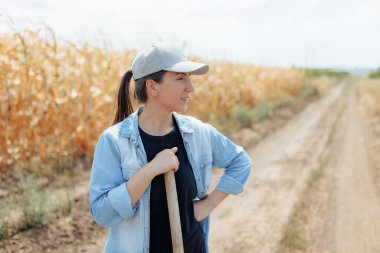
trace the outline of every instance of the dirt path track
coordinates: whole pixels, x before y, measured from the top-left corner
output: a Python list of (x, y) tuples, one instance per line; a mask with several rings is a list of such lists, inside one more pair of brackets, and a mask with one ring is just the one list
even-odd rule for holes
[(212, 214), (210, 245), (211, 252), (258, 252), (262, 253), (275, 251), (282, 235), (282, 228), (291, 213), (292, 209), (298, 198), (311, 171), (319, 165), (319, 159), (328, 141), (340, 107), (339, 99), (346, 85), (342, 83), (325, 97), (309, 106), (292, 120), (287, 125), (264, 140), (252, 150), (248, 151), (253, 160), (253, 168), (252, 175), (244, 193), (237, 197), (230, 197)]
[[(356, 102), (355, 87), (351, 84), (342, 83), (325, 98), (310, 105), (283, 128), (270, 136), (249, 152), (254, 162), (253, 174), (244, 193), (238, 197), (229, 197), (213, 214), (210, 245), (212, 252), (227, 252), (231, 253), (250, 252), (270, 253), (281, 252), (279, 245), (282, 235), (283, 228), (292, 213), (294, 207), (301, 199), (308, 186), (308, 180), (313, 170), (323, 171), (326, 182), (318, 188), (319, 193), (308, 197), (310, 206), (318, 198), (321, 206), (310, 207), (308, 213), (304, 213), (312, 222), (304, 223), (297, 221), (302, 230), (313, 235), (306, 243), (305, 249), (296, 252), (366, 253), (380, 252), (380, 205), (367, 153), (367, 147)], [(293, 248), (286, 252), (295, 252)]]
[(363, 121), (358, 113), (355, 90), (352, 85), (347, 91), (344, 97), (345, 109), (338, 126), (338, 130), (335, 135), (334, 141), (332, 145), (334, 148), (331, 152), (329, 159), (326, 165), (326, 175), (329, 175), (328, 182), (327, 197), (328, 195), (326, 210), (324, 214), (325, 219), (321, 227), (316, 229), (321, 230), (321, 238), (313, 240), (317, 244), (309, 246), (316, 252), (352, 253), (356, 252), (367, 253), (373, 253), (380, 252), (380, 199), (377, 194), (373, 175), (373, 171), (370, 166), (364, 129), (361, 123)]

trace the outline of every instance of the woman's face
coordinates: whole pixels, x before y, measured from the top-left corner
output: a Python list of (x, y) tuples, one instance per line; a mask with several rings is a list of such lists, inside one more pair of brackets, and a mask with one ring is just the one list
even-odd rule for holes
[(185, 112), (187, 111), (187, 109), (189, 98), (189, 94), (195, 90), (191, 82), (189, 73), (166, 72), (163, 77), (161, 83), (156, 86), (158, 90), (158, 94), (157, 98), (160, 103), (168, 109), (168, 111)]

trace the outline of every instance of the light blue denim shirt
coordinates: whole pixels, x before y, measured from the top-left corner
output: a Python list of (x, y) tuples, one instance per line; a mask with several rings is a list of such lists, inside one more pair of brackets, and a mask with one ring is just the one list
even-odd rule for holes
[[(104, 130), (100, 136), (95, 149), (89, 186), (90, 210), (92, 216), (96, 223), (108, 229), (108, 236), (103, 252), (110, 253), (149, 253), (150, 224), (150, 185), (136, 204), (132, 207), (130, 195), (126, 187), (126, 182), (141, 168), (147, 163), (147, 158), (138, 129), (138, 117), (144, 106), (140, 106), (130, 115), (122, 121)], [(252, 162), (243, 148), (231, 141), (210, 124), (202, 122), (194, 117), (182, 115), (172, 112), (177, 123), (184, 142), (187, 155), (195, 177), (198, 194), (196, 200), (206, 198), (212, 175), (213, 166), (225, 169), (223, 176), (219, 180), (215, 190), (236, 195), (242, 192), (243, 188), (249, 177)], [(208, 239), (210, 220), (210, 215), (200, 222), (208, 252)]]

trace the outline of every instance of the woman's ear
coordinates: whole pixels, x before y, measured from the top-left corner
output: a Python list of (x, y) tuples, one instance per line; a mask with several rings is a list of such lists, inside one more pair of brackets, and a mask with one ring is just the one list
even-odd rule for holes
[(157, 84), (154, 80), (150, 79), (149, 78), (146, 82), (146, 92), (155, 97), (158, 96), (158, 89)]

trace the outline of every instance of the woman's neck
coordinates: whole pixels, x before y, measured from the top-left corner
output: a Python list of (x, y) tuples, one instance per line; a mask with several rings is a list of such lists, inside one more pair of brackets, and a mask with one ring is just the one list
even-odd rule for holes
[(145, 132), (151, 135), (161, 136), (166, 134), (170, 132), (173, 128), (174, 124), (172, 116), (172, 112), (170, 112), (164, 109), (156, 108), (152, 106), (145, 104), (142, 111), (138, 117), (138, 124), (141, 129)]

